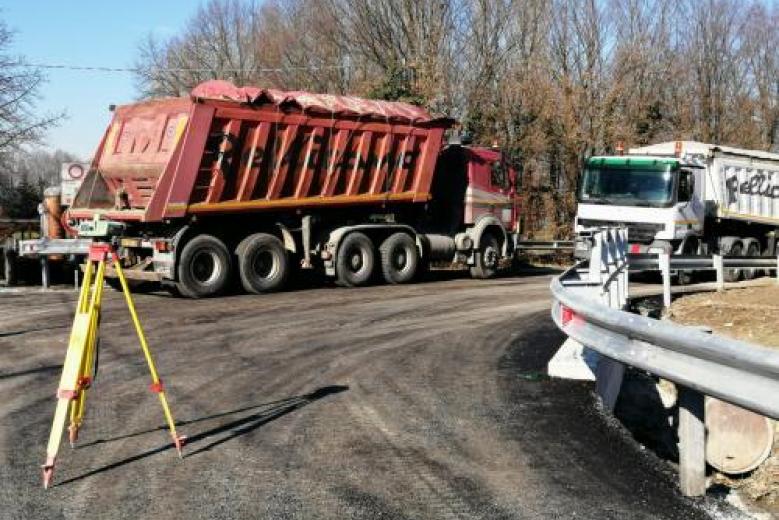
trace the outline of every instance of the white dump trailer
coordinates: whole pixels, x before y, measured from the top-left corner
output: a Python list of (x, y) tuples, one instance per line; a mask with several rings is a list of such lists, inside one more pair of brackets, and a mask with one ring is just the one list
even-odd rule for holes
[[(709, 254), (716, 252), (732, 256), (774, 256), (776, 252), (776, 239), (779, 228), (779, 154), (730, 147), (691, 141), (673, 141), (631, 149), (627, 155), (593, 157), (587, 160), (580, 179), (575, 230), (578, 237), (583, 237), (594, 227), (609, 225), (627, 225), (631, 252), (636, 253)], [(754, 276), (754, 270), (733, 270), (726, 274), (730, 280)], [(585, 254), (587, 241), (579, 239), (577, 243), (577, 257)]]

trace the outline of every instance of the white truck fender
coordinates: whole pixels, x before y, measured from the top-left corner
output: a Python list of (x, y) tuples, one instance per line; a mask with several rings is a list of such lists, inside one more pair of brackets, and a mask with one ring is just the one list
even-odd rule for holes
[(297, 249), (295, 241), (293, 235), (285, 225), (280, 223), (276, 223), (276, 225), (279, 229), (281, 233), (283, 241), (284, 247), (286, 250), (292, 253), (297, 253)]
[(478, 219), (474, 226), (466, 231), (472, 239), (474, 243), (474, 250), (478, 249), (481, 244), (481, 239), (486, 229), (491, 226), (494, 226), (499, 228), (502, 234), (503, 242), (502, 254), (506, 256), (509, 254), (511, 246), (508, 239), (508, 235), (502, 221), (491, 215), (485, 215)]

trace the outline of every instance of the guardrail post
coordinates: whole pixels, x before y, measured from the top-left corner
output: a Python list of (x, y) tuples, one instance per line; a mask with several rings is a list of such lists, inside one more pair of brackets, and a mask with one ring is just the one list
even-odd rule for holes
[(601, 286), (603, 265), (603, 230), (599, 230), (593, 234), (593, 246), (590, 255), (588, 278), (588, 282), (596, 282)]
[(671, 283), (670, 260), (670, 253), (663, 252), (658, 255), (658, 261), (663, 283), (663, 305), (666, 310), (671, 306)]
[(679, 386), (679, 423), (678, 428), (679, 450), (680, 487), (684, 496), (703, 496), (706, 490), (705, 469), (705, 420), (704, 395), (694, 390)]
[(718, 291), (724, 291), (724, 271), (723, 258), (721, 254), (715, 253), (713, 256), (713, 262), (716, 273), (716, 283)]
[(620, 309), (625, 309), (628, 303), (629, 281), (629, 268), (627, 264), (628, 236), (628, 232), (627, 228), (621, 228), (618, 233), (620, 241), (618, 245), (620, 264), (622, 271), (619, 277), (620, 288), (621, 294)]
[(50, 272), (49, 267), (48, 257), (44, 255), (40, 257), (41, 267), (41, 273), (42, 285), (44, 289), (48, 289), (50, 284), (49, 283), (49, 276)]
[(779, 283), (779, 247), (777, 247), (777, 255), (776, 260), (777, 258), (776, 275), (775, 273), (777, 283)]
[(6, 285), (10, 285), (9, 278), (10, 280), (10, 259), (7, 257), (6, 248), (0, 246), (0, 262), (2, 262), (3, 268), (3, 280), (5, 281)]
[(606, 304), (612, 308), (618, 308), (618, 301), (620, 297), (619, 291), (620, 287), (612, 278), (618, 267), (617, 258), (616, 233), (611, 229), (604, 231), (605, 239), (605, 257), (606, 281), (603, 288), (606, 294)]
[(16, 249), (13, 245), (13, 242), (6, 242), (6, 247), (1, 250), (4, 258), (4, 280), (6, 286), (13, 286), (16, 282)]

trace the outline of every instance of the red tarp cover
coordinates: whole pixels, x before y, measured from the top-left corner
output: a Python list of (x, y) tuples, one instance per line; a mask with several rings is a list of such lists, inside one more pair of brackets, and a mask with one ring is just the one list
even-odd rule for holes
[(286, 105), (296, 106), (305, 111), (310, 111), (353, 116), (365, 116), (413, 122), (428, 122), (434, 119), (427, 111), (420, 107), (408, 103), (373, 100), (355, 97), (325, 94), (316, 94), (303, 91), (285, 91), (248, 86), (239, 88), (227, 81), (219, 80), (211, 80), (198, 84), (191, 92), (191, 97), (229, 100), (246, 103), (270, 103), (281, 106)]

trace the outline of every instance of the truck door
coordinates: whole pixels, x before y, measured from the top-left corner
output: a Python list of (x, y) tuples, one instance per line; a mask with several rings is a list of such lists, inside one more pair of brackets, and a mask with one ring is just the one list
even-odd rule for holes
[(438, 159), (431, 189), (431, 199), (428, 204), (429, 210), (429, 222), (426, 231), (452, 234), (460, 231), (464, 224), (465, 214), (464, 200), (468, 186), (468, 174), (470, 151), (466, 148), (459, 146), (448, 146), (441, 153)]
[(503, 223), (505, 227), (511, 229), (514, 221), (514, 214), (513, 207), (514, 203), (509, 170), (502, 157), (493, 161), (491, 165), (491, 186), (496, 202), (491, 208), (492, 213)]
[(702, 178), (702, 169), (681, 169), (678, 174), (677, 187), (677, 198), (676, 235), (701, 234), (703, 229), (704, 207), (702, 200), (702, 191), (703, 187)]

